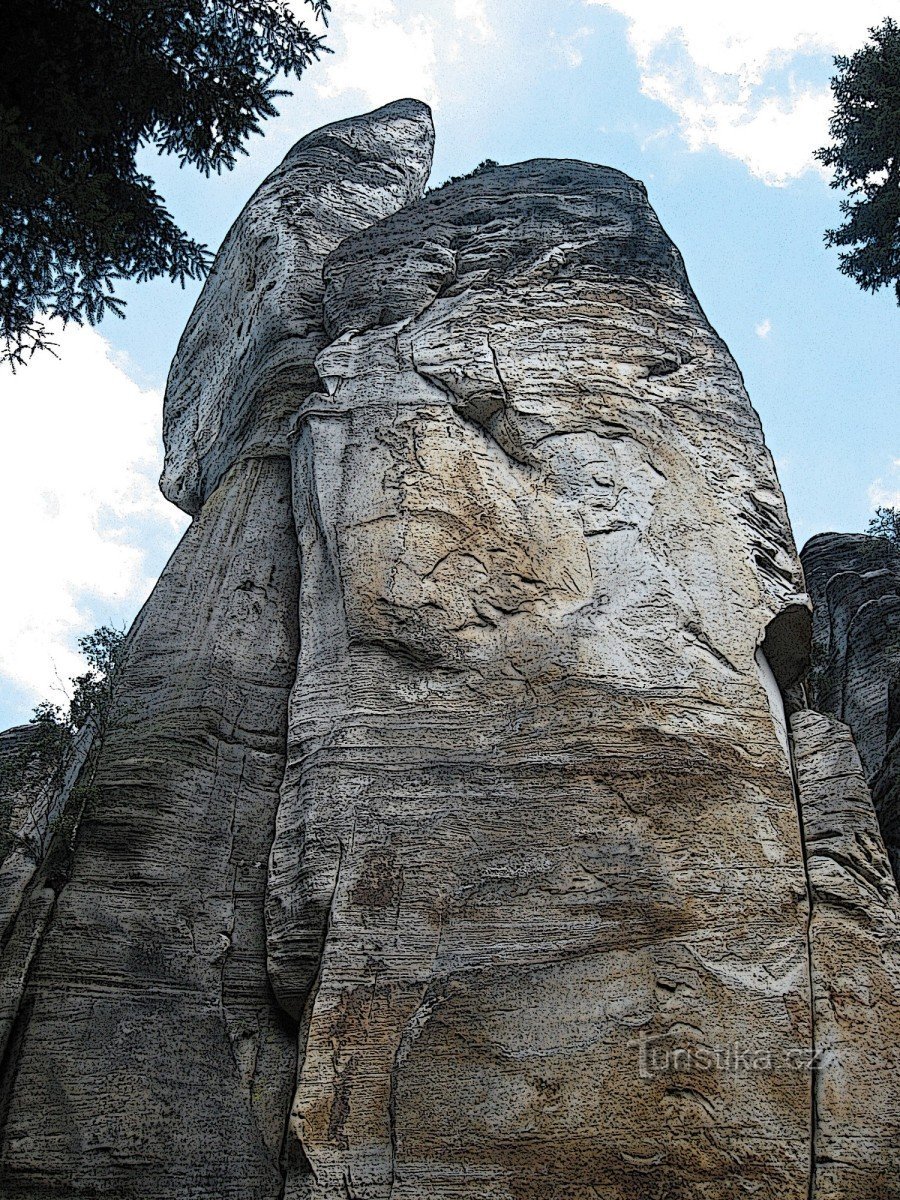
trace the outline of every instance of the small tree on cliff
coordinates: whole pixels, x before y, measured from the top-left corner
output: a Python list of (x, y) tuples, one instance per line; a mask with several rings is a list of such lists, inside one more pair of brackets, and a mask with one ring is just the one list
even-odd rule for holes
[(23, 842), (30, 857), (37, 863), (44, 857), (58, 814), (55, 804), (74, 759), (76, 736), (88, 724), (92, 725), (93, 747), (83, 773), (90, 778), (106, 733), (111, 709), (125, 655), (125, 632), (112, 627), (100, 626), (91, 633), (78, 638), (78, 647), (87, 664), (86, 672), (71, 679), (71, 694), (67, 710), (46, 700), (35, 707), (31, 721), (32, 735), (17, 752), (5, 756), (0, 763), (0, 800), (8, 798), (13, 791), (23, 789), (29, 794), (30, 830), (23, 836), (5, 828), (5, 820), (0, 822), (0, 863), (14, 841)]
[[(166, 0), (16, 0), (5, 9), (0, 56), (0, 358), (17, 366), (49, 343), (41, 315), (94, 324), (109, 311), (122, 312), (113, 287), (120, 279), (168, 276), (180, 282), (204, 274), (210, 255), (174, 222), (148, 176), (137, 171), (136, 151), (147, 144), (207, 173), (232, 167), (245, 139), (275, 112), (272, 81), (278, 72), (299, 76), (325, 46), (293, 13), (290, 0)], [(330, 0), (303, 0), (324, 23)]]
[(892, 507), (876, 507), (875, 516), (870, 518), (867, 531), (870, 536), (881, 538), (900, 548), (900, 510)]
[(892, 283), (900, 304), (900, 26), (889, 17), (881, 25), (870, 30), (871, 42), (849, 57), (835, 57), (838, 74), (831, 80), (836, 106), (830, 121), (830, 133), (834, 143), (815, 152), (818, 160), (835, 169), (831, 187), (846, 189), (852, 198), (841, 200), (841, 210), (847, 219), (840, 228), (826, 231), (827, 245), (852, 248), (840, 254), (840, 270), (855, 279), (863, 289), (874, 291)]

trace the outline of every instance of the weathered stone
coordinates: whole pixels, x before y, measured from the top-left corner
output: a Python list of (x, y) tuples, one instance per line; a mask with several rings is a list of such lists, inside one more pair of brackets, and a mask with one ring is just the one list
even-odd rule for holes
[(14, 727), (0, 732), (0, 873), (6, 858), (22, 838), (24, 829), (34, 822), (32, 812), (35, 807), (45, 808), (42, 798), (50, 783), (50, 769), (41, 762), (37, 746), (40, 730), (36, 724), (31, 723)]
[[(284, 759), (287, 698), (296, 670), (298, 560), (283, 417), (318, 383), (312, 357), (326, 340), (321, 315), (323, 257), (346, 235), (422, 193), (434, 137), (426, 105), (403, 100), (377, 112), (318, 131), (298, 144), (252, 200), (229, 235), (183, 339), (166, 397), (167, 493), (191, 512), (201, 510), (129, 636), (128, 657), (71, 872), (48, 891), (38, 879), (19, 908), (0, 973), (0, 1022), (12, 1032), (3, 1081), (8, 1094), (0, 1119), (4, 1197), (43, 1197), (67, 1191), (122, 1197), (262, 1198), (279, 1196), (283, 1186), (281, 1154), (296, 1069), (296, 1027), (274, 1001), (266, 970), (263, 896)], [(53, 924), (34, 953), (51, 911)]]
[[(882, 765), (874, 777), (872, 784), (873, 799), (881, 830), (896, 879), (900, 881), (900, 731), (895, 720), (889, 724), (889, 731), (892, 735)], [(900, 690), (896, 676), (893, 689), (895, 694)]]
[(826, 533), (812, 538), (803, 548), (802, 559), (814, 605), (814, 668), (810, 677), (810, 699), (813, 707), (846, 723), (852, 731), (875, 802), (878, 817), (895, 872), (900, 872), (900, 745), (897, 741), (900, 725), (900, 551), (887, 540), (859, 534)]
[[(812, 713), (793, 714), (808, 655), (809, 608), (777, 478), (735, 363), (706, 320), (641, 185), (612, 169), (547, 159), (485, 171), (420, 199), (433, 139), (427, 108), (404, 101), (305, 138), (256, 195), (229, 235), (180, 346), (167, 389), (165, 492), (197, 517), (132, 631), (115, 709), (68, 853), (20, 891), (0, 967), (0, 1181), (9, 1200), (83, 1196), (152, 1200), (897, 1200), (897, 900), (847, 731)], [(844, 581), (834, 620), (882, 595), (869, 578)], [(857, 667), (846, 703), (874, 712)], [(873, 654), (852, 624), (834, 637)]]
[(890, 1200), (900, 1195), (900, 903), (876, 819), (869, 790), (849, 728), (831, 718), (807, 710), (791, 717), (811, 895), (810, 954), (813, 985), (816, 1058), (813, 1142), (815, 1166), (811, 1200)]
[(284, 761), (284, 713), (296, 655), (297, 566), (287, 459), (253, 459), (234, 468), (186, 535), (129, 636), (126, 662), (73, 863), (31, 973), (13, 1035), (1, 1145), (4, 1197), (34, 1199), (69, 1193), (165, 1200), (187, 1196), (212, 1199), (278, 1197), (284, 1116), (295, 1073), (295, 1031), (272, 1004), (266, 976), (263, 905), (267, 858)]
[[(804, 611), (800, 574), (774, 470), (733, 360), (707, 323), (641, 186), (612, 169), (541, 161), (486, 172), (437, 192), (344, 244), (326, 265), (326, 322), (335, 340), (317, 361), (329, 394), (310, 397), (297, 420), (293, 486), (303, 567), (299, 674), (291, 703), (288, 766), (272, 857), (268, 925), (272, 984), (295, 1015), (310, 994), (308, 1038), (294, 1107), (295, 1158), (286, 1194), (318, 1200), (535, 1197), (808, 1197), (810, 1080), (789, 1063), (792, 1049), (810, 1047), (804, 867), (786, 743), (770, 704), (757, 648), (780, 614)], [(741, 1051), (769, 1055), (772, 1071), (742, 1070)]]
[(183, 335), (169, 374), (164, 408), (165, 465), (161, 485), (166, 497), (194, 516), (234, 462), (247, 453), (288, 453), (287, 425), (306, 395), (320, 386), (312, 361), (327, 340), (322, 327), (322, 266), (325, 258), (348, 233), (361, 229), (421, 195), (430, 170), (434, 133), (428, 108), (417, 100), (401, 100), (365, 115), (325, 126), (299, 141), (251, 199), (227, 235)]
[(34, 876), (49, 847), (54, 829), (85, 766), (94, 735), (93, 727), (89, 722), (72, 738), (48, 755), (41, 747), (42, 732), (35, 722), (2, 732), (0, 736), (0, 767), (6, 768), (0, 781), (0, 803), (5, 811), (5, 837), (0, 838), (0, 978), (5, 974), (6, 941), (12, 936), (13, 926), (28, 889), (34, 883), (39, 892), (44, 885)]

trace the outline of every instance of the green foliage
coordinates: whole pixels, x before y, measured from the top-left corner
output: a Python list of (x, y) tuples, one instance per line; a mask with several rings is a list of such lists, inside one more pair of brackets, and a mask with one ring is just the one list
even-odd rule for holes
[(16, 839), (15, 831), (8, 829), (15, 792), (28, 794), (32, 831), (25, 837), (26, 847), (36, 863), (43, 857), (53, 826), (54, 801), (60, 792), (73, 758), (76, 734), (90, 721), (94, 727), (94, 747), (90, 762), (73, 794), (73, 802), (79, 807), (89, 792), (93, 766), (105, 733), (117, 682), (124, 658), (125, 635), (123, 631), (103, 626), (78, 639), (79, 649), (88, 662), (88, 671), (72, 679), (72, 694), (67, 711), (48, 701), (41, 702), (33, 711), (30, 736), (15, 752), (9, 753), (0, 761), (0, 801), (2, 808), (0, 827), (0, 862)]
[(867, 532), (870, 536), (886, 540), (900, 549), (900, 510), (890, 507), (878, 507), (875, 511), (875, 516), (869, 520)]
[(477, 176), (483, 172), (499, 166), (500, 165), (497, 161), (488, 158), (479, 163), (475, 168), (468, 172), (450, 177), (437, 187), (428, 191), (436, 191), (451, 184)]
[(835, 169), (831, 187), (845, 189), (853, 199), (842, 199), (840, 207), (847, 219), (840, 228), (826, 232), (827, 245), (853, 247), (840, 254), (840, 270), (855, 279), (863, 289), (874, 291), (892, 283), (900, 304), (900, 26), (889, 17), (881, 25), (870, 30), (871, 42), (849, 57), (835, 57), (838, 74), (831, 80), (836, 105), (828, 128), (834, 143), (815, 152), (817, 159)]
[(101, 626), (92, 633), (78, 639), (79, 650), (88, 662), (89, 671), (72, 679), (73, 692), (70, 704), (68, 720), (73, 729), (79, 729), (92, 715), (95, 720), (105, 722), (112, 699), (114, 686), (124, 651), (124, 632), (107, 626)]
[[(123, 302), (114, 295), (115, 282), (129, 277), (141, 281), (165, 275), (179, 282), (204, 275), (210, 253), (175, 224), (149, 177), (138, 171), (135, 155), (141, 146), (151, 146), (207, 173), (233, 166), (247, 136), (260, 131), (260, 121), (275, 114), (273, 80), (278, 73), (299, 75), (326, 47), (296, 16), (289, 0), (159, 0), (17, 0), (5, 9), (0, 64), (0, 359), (20, 366), (39, 348), (53, 347), (40, 315), (94, 324), (110, 311), (121, 315)], [(302, 0), (325, 21), (329, 0)]]

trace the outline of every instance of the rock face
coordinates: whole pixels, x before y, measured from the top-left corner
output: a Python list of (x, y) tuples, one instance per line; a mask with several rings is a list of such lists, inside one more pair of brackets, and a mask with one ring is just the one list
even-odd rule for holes
[[(42, 879), (23, 901), (3, 967), (8, 993), (21, 981), (0, 1110), (3, 1196), (25, 1198), (79, 1194), (166, 1200), (278, 1197), (283, 1189), (282, 1142), (296, 1074), (296, 1026), (273, 1000), (267, 975), (263, 896), (284, 761), (287, 699), (296, 674), (298, 557), (292, 510), (290, 462), (279, 434), (260, 445), (252, 423), (271, 430), (267, 369), (289, 341), (300, 356), (292, 380), (316, 379), (310, 355), (323, 343), (320, 276), (324, 254), (344, 236), (421, 192), (428, 170), (433, 134), (426, 106), (407, 101), (317, 132), (299, 144), (245, 210), (222, 249), (225, 263), (241, 262), (233, 273), (220, 265), (208, 281), (182, 343), (196, 355), (193, 378), (186, 381), (176, 358), (166, 402), (168, 491), (190, 511), (206, 500), (129, 635), (126, 665), (70, 875), (51, 891), (56, 914), (35, 959), (32, 933), (49, 905)], [(263, 271), (259, 241), (267, 224), (271, 258)], [(243, 393), (235, 373), (242, 362), (248, 373)]]
[(852, 731), (867, 779), (874, 792), (876, 808), (896, 876), (900, 877), (900, 551), (887, 540), (864, 535), (827, 533), (814, 537), (803, 547), (802, 558), (814, 604), (814, 669), (809, 680), (812, 706), (847, 723)]
[(327, 343), (322, 324), (321, 277), (324, 258), (347, 236), (421, 196), (431, 167), (434, 134), (428, 109), (418, 101), (403, 100), (364, 116), (329, 125), (300, 140), (258, 190), (227, 235), (179, 345), (168, 379), (164, 417), (165, 465), (160, 487), (168, 499), (194, 516), (233, 463), (246, 454), (287, 455), (289, 422), (306, 396), (320, 385), (313, 366), (314, 355)]
[(847, 726), (808, 710), (793, 715), (791, 721), (812, 902), (810, 941), (816, 1055), (813, 1195), (816, 1200), (851, 1200), (897, 1196), (897, 1146), (900, 1135), (900, 1107), (896, 1082), (900, 1067), (900, 904), (859, 758)]
[(777, 477), (735, 363), (705, 318), (641, 185), (612, 169), (549, 159), (487, 170), (422, 197), (433, 137), (425, 106), (404, 101), (305, 138), (255, 196), (229, 235), (179, 348), (167, 391), (165, 491), (196, 517), (131, 634), (114, 716), (64, 879), (31, 886), (0, 965), (10, 1044), (0, 1071), (0, 1179), (11, 1200), (74, 1196), (199, 1200), (856, 1200), (898, 1197), (900, 1076), (880, 1047), (896, 1045), (896, 898), (863, 779), (844, 727), (783, 706), (807, 668), (810, 611)]
[(0, 733), (0, 869), (21, 836), (20, 831), (29, 823), (32, 796), (41, 796), (49, 782), (49, 770), (41, 764), (38, 751), (39, 727), (32, 723), (11, 728)]
[(449, 187), (345, 243), (326, 263), (325, 318), (334, 342), (317, 360), (328, 394), (311, 396), (298, 416), (293, 485), (302, 558), (300, 659), (270, 882), (270, 968), (277, 995), (296, 1014), (316, 979), (293, 1125), (304, 1152), (288, 1195), (374, 1197), (553, 1195), (735, 1194), (751, 1180), (759, 1195), (806, 1196), (810, 1081), (800, 1072), (640, 1072), (641, 1053), (756, 1044), (780, 1059), (809, 1040), (803, 862), (789, 766), (755, 655), (768, 623), (802, 603), (800, 573), (770, 458), (732, 359), (706, 322), (641, 187), (618, 172), (577, 163), (542, 161), (490, 171)]
[(15, 1079), (3, 1130), (7, 1195), (29, 1197), (91, 1187), (99, 1195), (246, 1197), (278, 1196), (283, 1113), (295, 1070), (295, 1033), (268, 999), (262, 914), (266, 863), (284, 760), (284, 709), (293, 674), (297, 580), (288, 474), (282, 459), (256, 459), (237, 466), (186, 535), (132, 631), (124, 675), (69, 878), (57, 896), (54, 920), (40, 947), (19, 1022)]

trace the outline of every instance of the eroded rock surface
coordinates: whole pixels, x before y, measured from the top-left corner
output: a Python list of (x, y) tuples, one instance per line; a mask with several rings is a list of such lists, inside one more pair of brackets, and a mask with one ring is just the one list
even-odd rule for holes
[(848, 728), (833, 719), (807, 710), (791, 717), (813, 908), (810, 929), (816, 1047), (813, 1200), (887, 1200), (900, 1194), (900, 1001), (900, 904), (859, 757)]
[(391, 213), (421, 195), (430, 170), (434, 133), (428, 108), (416, 100), (401, 100), (368, 114), (323, 127), (298, 142), (253, 196), (227, 235), (180, 342), (167, 383), (164, 419), (166, 458), (161, 487), (167, 498), (194, 516), (230, 467), (244, 453), (287, 454), (287, 425), (305, 396), (320, 386), (312, 362), (327, 340), (322, 327), (322, 266), (325, 258), (347, 235)]
[[(167, 388), (165, 493), (196, 517), (131, 633), (109, 735), (59, 872), (43, 871), (19, 897), (0, 966), (0, 1183), (10, 1200), (82, 1195), (139, 1200), (850, 1200), (858, 1178), (869, 1200), (896, 1200), (897, 1063), (877, 1047), (896, 1044), (896, 899), (858, 765), (842, 726), (783, 707), (808, 665), (809, 605), (772, 461), (734, 361), (707, 322), (641, 184), (612, 169), (548, 159), (485, 171), (421, 198), (433, 142), (426, 106), (406, 100), (304, 138), (233, 226), (182, 340)], [(829, 1073), (806, 1070), (822, 1049)]]
[(18, 1015), (2, 1142), (4, 1196), (31, 1198), (72, 1193), (134, 1197), (277, 1197), (281, 1184), (279, 1165), (285, 1106), (293, 1084), (296, 1058), (295, 1030), (271, 1002), (265, 967), (263, 903), (267, 858), (284, 761), (284, 712), (296, 651), (297, 565), (286, 460), (258, 459), (239, 465), (190, 528), (129, 636), (127, 656), (92, 795), (83, 816), (71, 876), (62, 886)]
[(51, 768), (41, 762), (39, 750), (40, 729), (36, 724), (30, 723), (5, 730), (0, 734), (0, 873), (7, 857), (22, 839), (22, 830), (28, 826), (32, 811), (36, 806), (43, 807), (42, 798), (50, 783)]
[[(441, 190), (345, 243), (326, 263), (326, 324), (335, 341), (317, 359), (328, 393), (310, 397), (297, 420), (293, 486), (302, 559), (300, 663), (290, 711), (288, 765), (270, 871), (269, 964), (277, 994), (297, 1014), (310, 991), (309, 1028), (293, 1113), (298, 1152), (287, 1195), (325, 1198), (550, 1197), (808, 1197), (810, 1078), (788, 1066), (790, 1049), (810, 1044), (804, 869), (790, 767), (756, 654), (765, 630), (781, 612), (803, 608), (799, 567), (770, 457), (733, 361), (706, 321), (641, 186), (616, 171), (571, 162), (542, 161), (489, 171)], [(705, 1053), (750, 1046), (773, 1056), (772, 1072), (698, 1066)]]
[(275, 1001), (267, 975), (263, 899), (284, 761), (287, 699), (296, 674), (298, 557), (292, 506), (290, 463), (278, 419), (318, 382), (312, 357), (326, 339), (321, 323), (322, 260), (341, 238), (421, 193), (430, 163), (432, 128), (426, 105), (405, 101), (304, 138), (252, 200), (228, 238), (182, 342), (166, 395), (167, 493), (197, 516), (129, 635), (127, 661), (71, 865), (47, 888), (42, 878), (10, 904), (18, 913), (4, 950), (0, 988), (0, 1030), (10, 1034), (2, 1069), (0, 1161), (4, 1198), (86, 1194), (153, 1200), (277, 1198), (283, 1190), (282, 1150), (297, 1061), (296, 1026)]
[(814, 666), (810, 678), (811, 706), (846, 723), (852, 731), (868, 782), (873, 787), (876, 809), (896, 875), (900, 876), (900, 551), (887, 540), (859, 534), (826, 533), (813, 538), (803, 547), (802, 558), (814, 605)]

